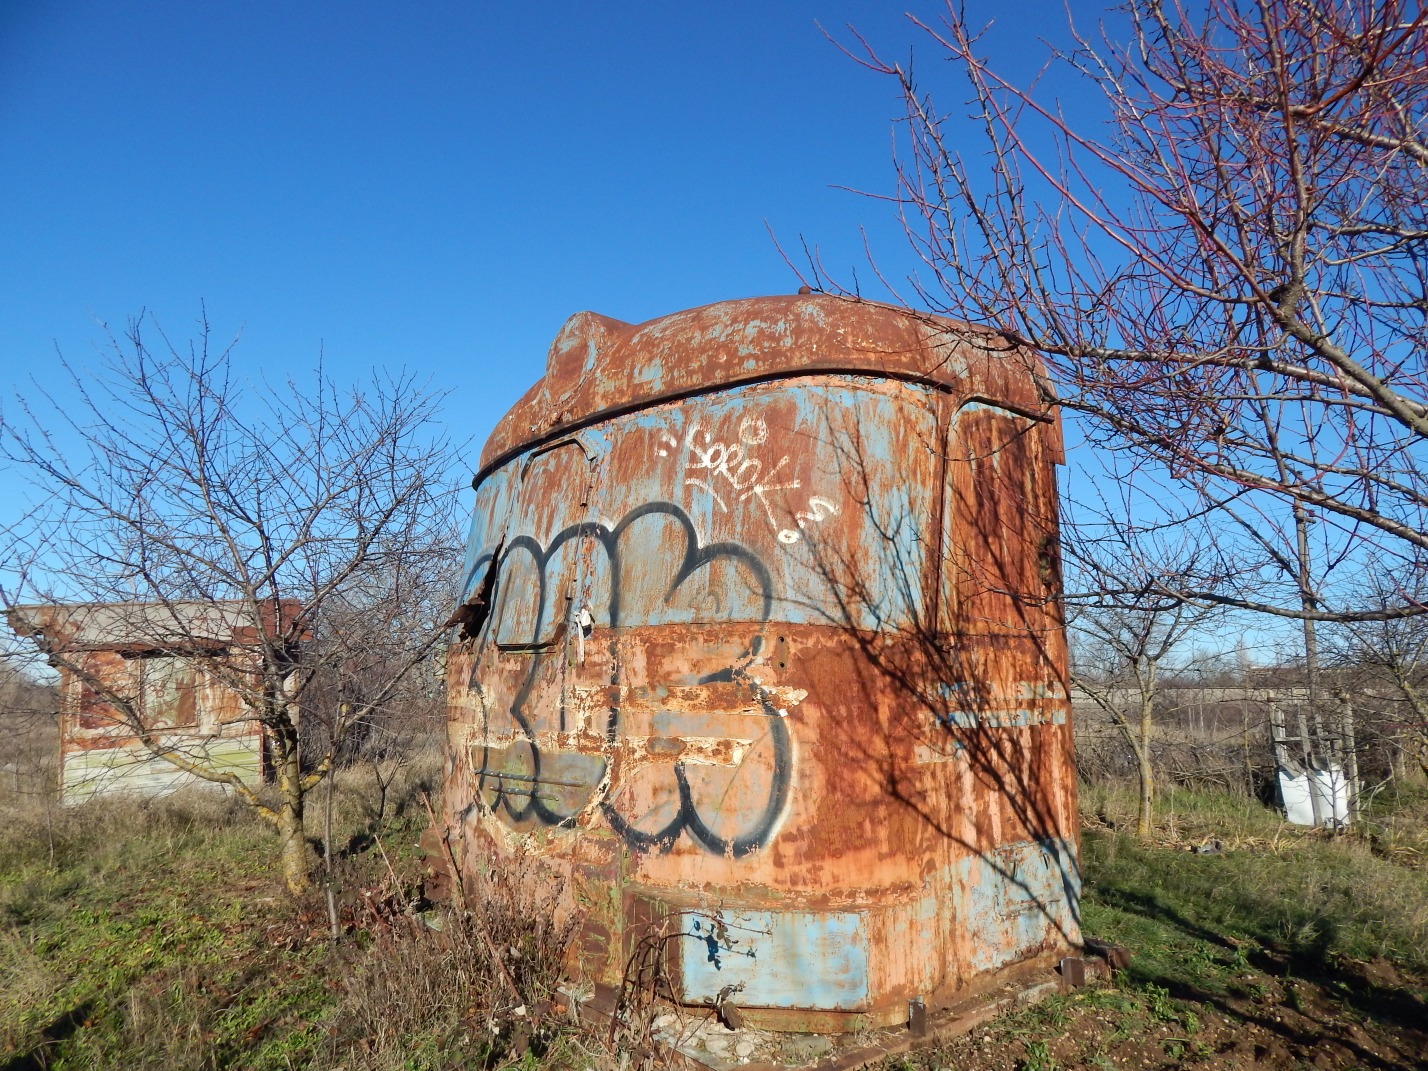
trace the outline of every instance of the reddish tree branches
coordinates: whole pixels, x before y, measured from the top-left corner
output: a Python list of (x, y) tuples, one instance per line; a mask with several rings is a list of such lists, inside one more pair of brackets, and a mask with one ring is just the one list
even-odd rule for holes
[[(1188, 511), (1233, 500), (1265, 530), (1280, 528), (1291, 546), (1295, 512), (1323, 521), (1325, 553), (1409, 570), (1428, 558), (1428, 13), (1410, 1), (1213, 0), (1202, 8), (1135, 0), (1122, 40), (1075, 35), (1075, 47), (1053, 58), (1091, 81), (1105, 100), (1106, 125), (1087, 124), (998, 75), (977, 53), (978, 40), (952, 7), (941, 24), (917, 23), (968, 76), (988, 155), (962, 156), (958, 146), (966, 120), (940, 113), (903, 66), (886, 62), (861, 40), (860, 63), (897, 81), (907, 107), (899, 144), (897, 205), (924, 269), (913, 281), (915, 303), (996, 328), (1047, 356), (1067, 407), (1086, 416), (1094, 438), (1166, 473), (1187, 493)], [(1280, 614), (1333, 619), (1416, 614), (1425, 608), (1406, 588), (1390, 606), (1354, 606), (1351, 590), (1335, 602), (1266, 595), (1262, 572), (1240, 565), (1182, 593)]]

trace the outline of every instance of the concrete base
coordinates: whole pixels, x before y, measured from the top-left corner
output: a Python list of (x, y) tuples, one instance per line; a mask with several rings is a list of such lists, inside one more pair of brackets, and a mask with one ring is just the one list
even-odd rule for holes
[[(713, 1008), (668, 1007), (653, 1016), (649, 1035), (672, 1065), (686, 1071), (855, 1071), (889, 1057), (969, 1032), (981, 1024), (1017, 1008), (1033, 1004), (1070, 987), (1047, 962), (1035, 962), (1008, 973), (999, 985), (937, 1010), (927, 1009), (913, 1021), (923, 1029), (917, 1034), (908, 1024), (856, 1033), (787, 1033), (748, 1025), (732, 1030), (720, 1022)], [(614, 1002), (593, 995), (579, 1000), (581, 1014), (608, 1022)]]

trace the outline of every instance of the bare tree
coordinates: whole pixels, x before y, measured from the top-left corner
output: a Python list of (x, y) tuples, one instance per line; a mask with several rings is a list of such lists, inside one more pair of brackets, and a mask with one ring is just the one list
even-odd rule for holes
[[(28, 475), (37, 495), (30, 511), (7, 524), (1, 556), (14, 575), (2, 593), (7, 607), (39, 603), (62, 607), (52, 635), (36, 635), (49, 659), (94, 692), (97, 708), (150, 753), (200, 779), (227, 786), (279, 833), (282, 877), (294, 892), (307, 887), (311, 862), (303, 814), (307, 796), (330, 772), (344, 735), (383, 707), (444, 635), (429, 594), (454, 558), (450, 444), (435, 423), (440, 399), (407, 377), (382, 378), (350, 391), (340, 390), (319, 370), (310, 383), (240, 389), (227, 349), (212, 351), (207, 322), (194, 344), (151, 346), (145, 332), (158, 329), (141, 317), (118, 339), (101, 379), (69, 372), (77, 402), (62, 404), (37, 387), (3, 422), (5, 456)], [(204, 682), (237, 697), (237, 718), (263, 731), (276, 790), (272, 794), (162, 733), (145, 714), (142, 689), (120, 675), (100, 673), (73, 635), (94, 623), (95, 605), (103, 604), (107, 631), (127, 634), (147, 651), (177, 656)], [(364, 676), (361, 689), (339, 688), (341, 702), (322, 701), (318, 681), (350, 677), (358, 668)], [(322, 725), (325, 751), (304, 763), (302, 736), (314, 725)]]
[[(1132, 0), (1121, 29), (1094, 37), (1072, 30), (1074, 46), (1051, 60), (1103, 97), (1105, 126), (1088, 124), (1085, 103), (1067, 110), (1000, 76), (979, 54), (979, 37), (952, 4), (940, 24), (915, 22), (971, 82), (971, 113), (941, 113), (906, 65), (884, 61), (861, 39), (860, 63), (896, 81), (907, 109), (898, 145), (896, 203), (923, 268), (910, 281), (914, 303), (988, 326), (1045, 356), (1067, 409), (1081, 415), (1089, 438), (1112, 450), (1113, 475), (1122, 480), (1168, 478), (1177, 493), (1157, 500), (1163, 522), (1198, 527), (1200, 540), (1232, 540), (1218, 509), (1232, 504), (1262, 532), (1282, 534), (1276, 553), (1294, 562), (1303, 525), (1316, 520), (1329, 557), (1402, 571), (1428, 559), (1428, 475), (1424, 463), (1428, 424), (1428, 198), (1428, 12), (1412, 0), (1211, 0), (1204, 5)], [(1360, 584), (1310, 588), (1302, 570), (1284, 571), (1252, 539), (1225, 547), (1217, 583), (1163, 593), (1305, 620), (1375, 619), (1422, 613), (1423, 604), (1408, 595), (1387, 605), (1365, 605)], [(986, 154), (962, 156), (967, 118), (980, 129)]]
[[(1410, 754), (1424, 775), (1428, 775), (1428, 618), (1416, 618), (1347, 623), (1336, 628), (1329, 652), (1339, 671), (1353, 679), (1362, 703), (1383, 707), (1376, 730), (1390, 748)], [(1380, 578), (1373, 598), (1390, 605), (1400, 601), (1405, 588), (1413, 598), (1424, 598), (1425, 579), (1421, 574), (1415, 578), (1400, 578), (1400, 583), (1391, 584)]]
[(1153, 749), (1157, 719), (1163, 705), (1163, 684), (1166, 674), (1184, 673), (1193, 662), (1188, 649), (1226, 611), (1164, 596), (1160, 589), (1179, 587), (1202, 571), (1197, 548), (1129, 537), (1119, 528), (1097, 534), (1094, 528), (1067, 525), (1064, 541), (1070, 590), (1065, 598), (1071, 654), (1071, 684), (1102, 712), (1119, 733), (1133, 757), (1139, 786), (1137, 833), (1143, 836), (1151, 833), (1156, 786)]
[(0, 737), (7, 743), (0, 763), (0, 799), (9, 797), (18, 801), (45, 800), (52, 794), (52, 775), (57, 743), (57, 695), (53, 685), (40, 682), (26, 672), (19, 659), (7, 654), (0, 654)]
[(1143, 836), (1151, 832), (1156, 789), (1153, 755), (1154, 729), (1162, 695), (1162, 677), (1168, 672), (1181, 668), (1182, 645), (1203, 625), (1207, 611), (1183, 602), (1163, 609), (1119, 608), (1111, 604), (1095, 607), (1084, 607), (1071, 614), (1067, 625), (1073, 634), (1072, 685), (1099, 707), (1122, 735), (1135, 760), (1139, 789), (1137, 833)]

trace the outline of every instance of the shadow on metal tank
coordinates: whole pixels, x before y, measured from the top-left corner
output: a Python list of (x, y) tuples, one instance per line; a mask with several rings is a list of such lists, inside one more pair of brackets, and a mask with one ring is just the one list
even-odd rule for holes
[(1079, 944), (1076, 803), (1059, 570), (1055, 466), (1063, 459), (1054, 399), (1037, 358), (985, 330), (873, 303), (810, 295), (729, 301), (630, 326), (589, 312), (572, 316), (551, 346), (546, 374), (501, 421), (485, 448), (448, 667), (450, 743), (442, 831), (459, 866), (472, 873), (529, 855), (561, 876), (582, 936), (571, 967), (597, 988), (618, 988), (634, 955), (652, 955), (659, 994), (682, 1004), (707, 1005), (734, 991), (746, 1020), (776, 1029), (846, 1031), (906, 1022), (910, 1000), (934, 1009), (995, 983), (1017, 965), (1049, 963)]

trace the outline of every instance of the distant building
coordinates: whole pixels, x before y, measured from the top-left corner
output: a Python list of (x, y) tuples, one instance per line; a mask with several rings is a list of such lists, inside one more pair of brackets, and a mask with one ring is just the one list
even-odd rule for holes
[[(65, 803), (113, 792), (160, 796), (184, 785), (210, 783), (153, 753), (140, 739), (143, 733), (181, 760), (209, 770), (233, 773), (252, 784), (264, 777), (264, 733), (244, 695), (270, 686), (259, 673), (260, 645), (288, 634), (299, 607), (296, 600), (269, 601), (258, 606), (245, 602), (108, 603), (23, 606), (8, 611), (8, 624), (18, 635), (32, 639), (60, 674), (60, 780)], [(284, 654), (296, 663), (298, 652), (292, 644)]]

